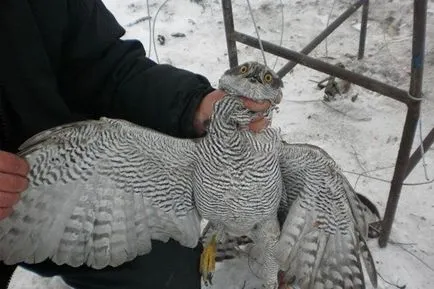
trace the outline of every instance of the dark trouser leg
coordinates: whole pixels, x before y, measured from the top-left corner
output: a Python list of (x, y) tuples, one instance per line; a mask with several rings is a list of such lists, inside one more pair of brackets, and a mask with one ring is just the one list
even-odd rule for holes
[(44, 276), (51, 276), (60, 275), (67, 284), (77, 289), (157, 289), (161, 288), (174, 289), (201, 289), (200, 282), (199, 265), (200, 255), (202, 250), (201, 246), (191, 249), (180, 246), (177, 242), (171, 240), (167, 243), (157, 242), (153, 242), (153, 249), (149, 254), (139, 257), (132, 261), (115, 268), (110, 267), (100, 270), (94, 270), (87, 267), (74, 268), (67, 266), (58, 266), (51, 262), (46, 262), (34, 265), (24, 265), (22, 266)]
[(13, 273), (17, 266), (15, 265), (11, 266), (5, 265), (1, 262), (0, 263), (0, 289), (7, 289), (8, 285)]

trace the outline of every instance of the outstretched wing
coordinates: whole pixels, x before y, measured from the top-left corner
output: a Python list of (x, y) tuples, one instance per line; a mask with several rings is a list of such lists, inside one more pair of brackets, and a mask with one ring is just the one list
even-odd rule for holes
[(317, 147), (305, 144), (285, 144), (282, 148), (280, 159), (281, 170), (285, 189), (279, 212), (279, 216), (282, 226), (281, 235), (278, 245), (277, 255), (283, 267), (285, 281), (296, 284), (302, 289), (325, 288), (365, 288), (365, 284), (361, 261), (364, 260), (371, 282), (376, 287), (377, 283), (375, 266), (365, 240), (367, 236), (368, 226), (364, 216), (365, 207), (358, 199), (355, 192), (345, 177), (330, 156), (321, 149)]
[(29, 175), (30, 184), (10, 216), (0, 222), (0, 261), (10, 264), (19, 262), (38, 263), (48, 258), (59, 264), (78, 266), (84, 264), (96, 268), (119, 265), (151, 250), (151, 239), (166, 241), (171, 237), (185, 246), (193, 247), (197, 244), (200, 233), (200, 220), (193, 201), (191, 178), (193, 155), (195, 145), (191, 140), (176, 139), (125, 121), (102, 118), (98, 120), (73, 123), (42, 132), (25, 142), (20, 149), (20, 154), (28, 160), (31, 168)]

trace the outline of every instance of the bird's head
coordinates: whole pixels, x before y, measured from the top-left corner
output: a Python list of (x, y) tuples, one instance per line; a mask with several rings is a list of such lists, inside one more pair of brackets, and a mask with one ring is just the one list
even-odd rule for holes
[(282, 91), (283, 83), (280, 77), (275, 72), (264, 65), (257, 62), (247, 62), (227, 70), (222, 76), (219, 81), (219, 88), (231, 95), (242, 96), (246, 97), (258, 102), (268, 101), (271, 102), (272, 106), (279, 104), (282, 98)]

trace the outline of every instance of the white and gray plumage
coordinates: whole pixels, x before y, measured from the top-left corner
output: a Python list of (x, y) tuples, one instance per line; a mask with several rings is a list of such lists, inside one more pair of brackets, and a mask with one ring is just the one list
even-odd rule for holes
[(280, 164), (286, 193), (282, 201), (279, 215), (283, 223), (277, 251), (277, 255), (283, 263), (284, 279), (295, 283), (301, 288), (365, 288), (365, 281), (361, 263), (362, 258), (373, 286), (377, 288), (377, 277), (374, 262), (365, 240), (368, 235), (368, 224), (365, 217), (367, 209), (358, 198), (350, 184), (337, 165), (326, 152), (315, 146), (304, 144), (285, 144), (282, 148), (280, 155)]
[[(200, 222), (203, 217), (215, 227), (219, 242), (223, 242), (228, 235), (247, 235), (254, 241), (263, 261), (261, 275), (268, 289), (277, 286), (277, 272), (282, 269), (303, 288), (317, 288), (316, 282), (321, 282), (327, 289), (329, 283), (338, 285), (329, 288), (364, 288), (359, 258), (369, 251), (364, 240), (367, 230), (360, 204), (348, 183), (327, 157), (318, 158), (318, 149), (299, 150), (282, 142), (278, 131), (270, 127), (257, 134), (243, 128), (258, 115), (245, 109), (239, 95), (276, 104), (282, 99), (281, 81), (274, 72), (257, 63), (246, 63), (224, 73), (219, 86), (230, 94), (216, 103), (207, 136), (197, 141), (174, 138), (121, 120), (103, 119), (79, 122), (47, 130), (31, 138), (22, 145), (20, 154), (28, 160), (31, 167), (29, 176), (30, 184), (11, 215), (0, 222), (0, 261), (10, 264), (19, 262), (38, 263), (48, 258), (59, 264), (78, 266), (84, 264), (96, 268), (119, 265), (151, 250), (151, 239), (166, 241), (171, 238), (188, 247), (196, 246), (200, 236)], [(369, 272), (375, 283), (375, 269), (371, 258), (367, 256)], [(283, 225), (278, 222), (278, 214), (284, 217)]]
[[(365, 264), (369, 278), (374, 287), (377, 287), (377, 276), (374, 262), (365, 240), (368, 232), (368, 224), (365, 217), (368, 213), (366, 206), (362, 203), (334, 160), (321, 148), (307, 144), (290, 144), (283, 141), (279, 154), (279, 164), (282, 176), (284, 189), (279, 208), (278, 217), (280, 228), (279, 239), (276, 244), (274, 253), (279, 263), (280, 277), (280, 282), (289, 285), (293, 288), (309, 289), (324, 288), (365, 288), (365, 279), (362, 268), (362, 259)], [(225, 241), (218, 244), (218, 260), (230, 259), (248, 254), (250, 267), (257, 274), (258, 266), (254, 264), (263, 262), (262, 251), (245, 236), (241, 237), (229, 236)], [(203, 233), (203, 239), (217, 230), (212, 224), (208, 224)], [(248, 245), (247, 249), (241, 249), (240, 245)], [(258, 270), (264, 270), (261, 265)]]

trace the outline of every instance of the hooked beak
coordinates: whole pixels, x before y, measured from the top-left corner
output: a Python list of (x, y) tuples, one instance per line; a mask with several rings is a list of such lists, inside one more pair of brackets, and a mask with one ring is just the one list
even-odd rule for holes
[(258, 82), (262, 84), (262, 82), (260, 78), (258, 76), (254, 75), (248, 78), (251, 83), (256, 83)]

